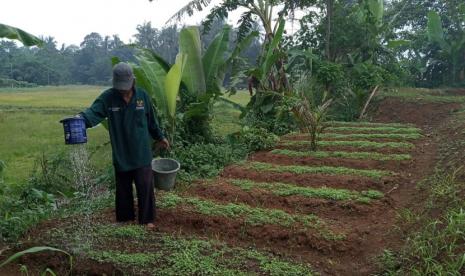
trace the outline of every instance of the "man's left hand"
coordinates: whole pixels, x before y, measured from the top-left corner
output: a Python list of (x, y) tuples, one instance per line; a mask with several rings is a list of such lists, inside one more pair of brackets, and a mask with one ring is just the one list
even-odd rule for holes
[(170, 149), (170, 145), (169, 141), (165, 138), (164, 139), (157, 142), (156, 145), (157, 148), (161, 148), (169, 150)]

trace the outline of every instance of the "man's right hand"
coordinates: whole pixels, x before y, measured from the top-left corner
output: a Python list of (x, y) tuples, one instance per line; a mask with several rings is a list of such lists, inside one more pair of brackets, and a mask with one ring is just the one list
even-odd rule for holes
[(156, 145), (157, 148), (161, 148), (165, 149), (170, 150), (170, 145), (169, 141), (165, 138), (164, 139), (157, 142)]

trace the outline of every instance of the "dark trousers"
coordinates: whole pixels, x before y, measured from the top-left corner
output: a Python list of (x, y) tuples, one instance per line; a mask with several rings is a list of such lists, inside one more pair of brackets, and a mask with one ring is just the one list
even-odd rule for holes
[(141, 224), (153, 223), (155, 216), (155, 199), (153, 181), (153, 173), (151, 167), (148, 166), (125, 172), (119, 172), (115, 170), (116, 180), (116, 220), (119, 222), (131, 221), (135, 220), (133, 189), (132, 183), (135, 182), (138, 205), (138, 222)]

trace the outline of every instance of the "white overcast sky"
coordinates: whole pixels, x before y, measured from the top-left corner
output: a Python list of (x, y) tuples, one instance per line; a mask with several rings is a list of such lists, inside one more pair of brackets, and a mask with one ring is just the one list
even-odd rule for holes
[[(118, 34), (123, 41), (128, 42), (136, 32), (136, 26), (146, 21), (152, 22), (152, 26), (160, 28), (178, 10), (190, 1), (188, 0), (155, 0), (151, 2), (147, 0), (1, 0), (0, 6), (2, 11), (0, 15), (0, 23), (6, 24), (20, 28), (35, 35), (53, 36), (60, 46), (63, 42), (67, 45), (74, 44), (78, 46), (85, 36), (92, 32), (97, 32), (104, 36)], [(208, 12), (204, 11), (190, 18), (185, 17), (184, 24), (197, 24)]]

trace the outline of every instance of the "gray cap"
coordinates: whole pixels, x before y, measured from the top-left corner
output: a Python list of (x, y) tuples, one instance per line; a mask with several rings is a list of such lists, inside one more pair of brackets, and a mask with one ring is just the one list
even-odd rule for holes
[(113, 88), (118, 90), (122, 90), (126, 91), (131, 89), (135, 78), (131, 67), (126, 63), (120, 62), (113, 67), (113, 78), (112, 80), (113, 84)]

